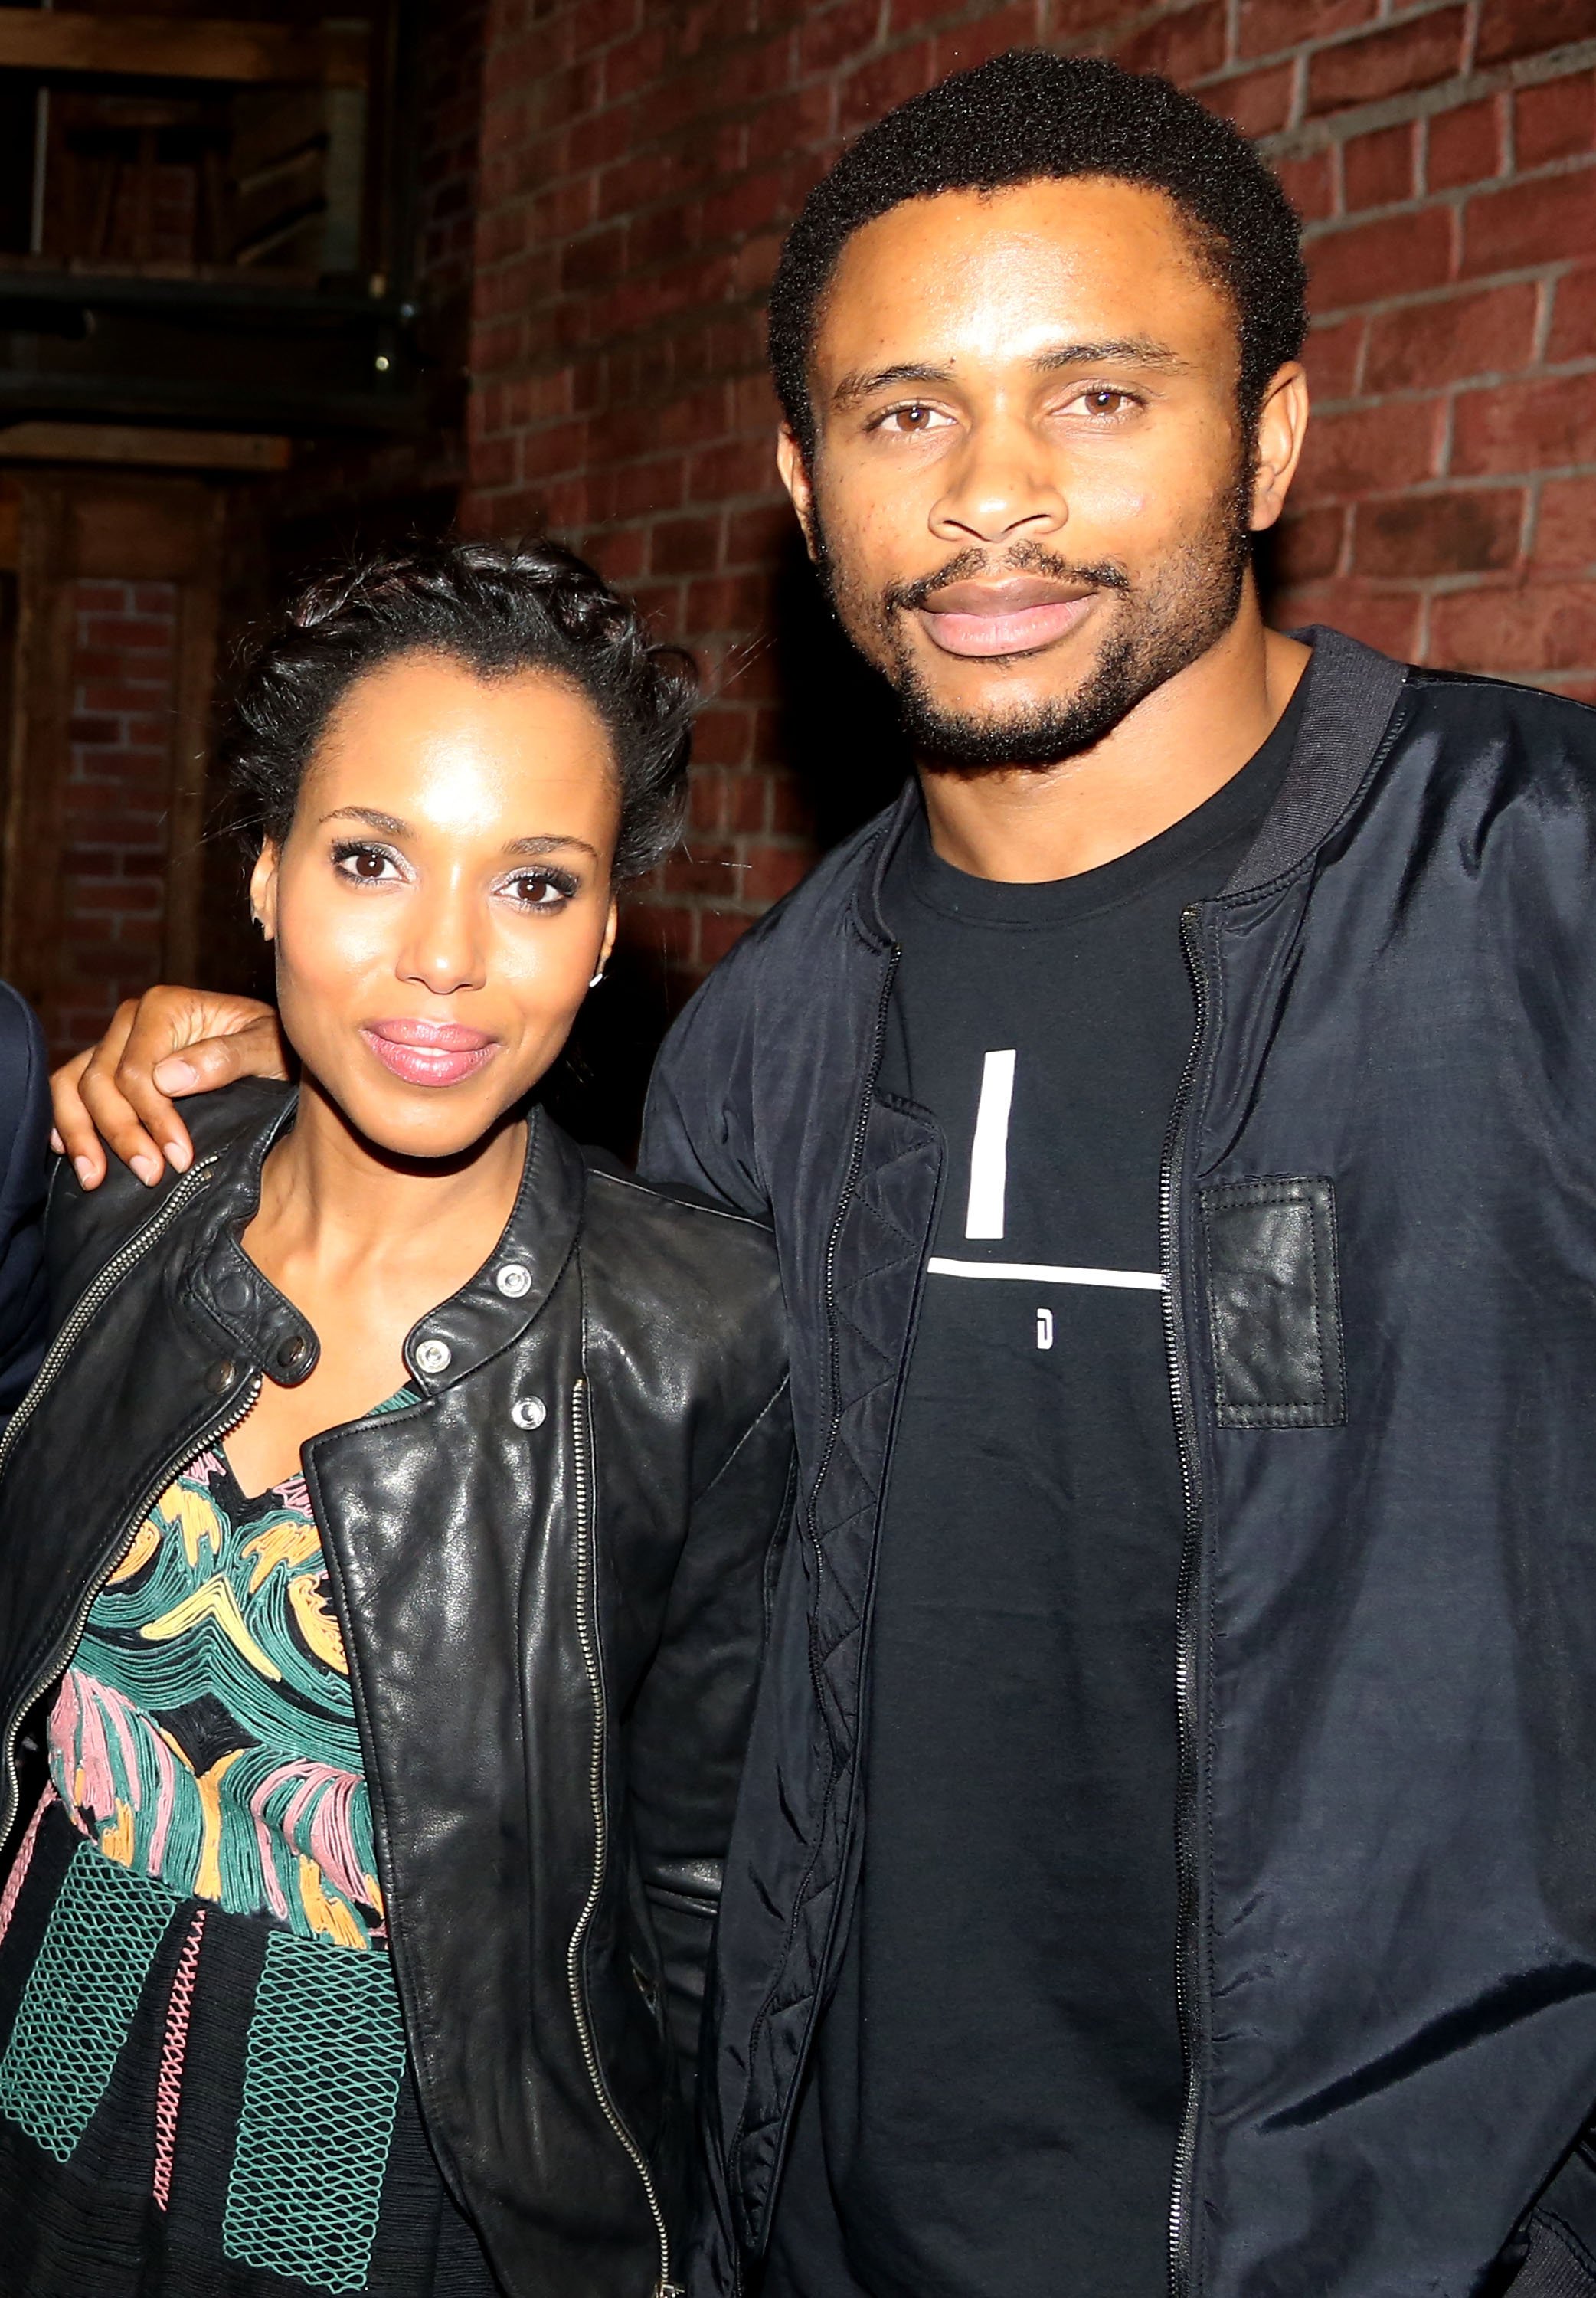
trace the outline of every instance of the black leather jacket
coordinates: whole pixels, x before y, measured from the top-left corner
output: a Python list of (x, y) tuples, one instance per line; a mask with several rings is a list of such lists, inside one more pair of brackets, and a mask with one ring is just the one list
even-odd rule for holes
[[(513, 2298), (641, 2298), (673, 2286), (690, 2151), (682, 2064), (692, 2055), (719, 1874), (788, 1499), (790, 1431), (775, 1258), (760, 1226), (592, 1168), (550, 1121), (535, 1115), (517, 1204), (491, 1262), (411, 1332), (404, 1351), (417, 1405), (324, 1434), (303, 1450), (346, 1646), (407, 2037), (427, 2130), (443, 2172)], [(90, 1603), (147, 1507), (178, 1467), (243, 1418), (262, 1378), (303, 1379), (315, 1363), (314, 1335), (239, 1250), (266, 1149), (292, 1108), (282, 1088), (246, 1085), (194, 1104), (194, 1167), (152, 1195), (120, 1170), (93, 1196), (58, 1172), (47, 1227), (54, 1298), (68, 1312), (0, 1449), (0, 1707), (6, 1719), (6, 1826), (15, 1816), (18, 1724), (66, 1663)]]
[[(1182, 2298), (1485, 2298), (1531, 2253), (1518, 2292), (1596, 2292), (1596, 2143), (1575, 2145), (1596, 2103), (1596, 713), (1557, 696), (1403, 666), (1321, 631), (1290, 766), (1275, 806), (1229, 887), (1186, 919), (1199, 1022), (1170, 1135), (1162, 1203), (1172, 1407), (1190, 1498), (1185, 1573), (1169, 1654), (1184, 1752), (1178, 1810), (1187, 2114), (1171, 2177), (1170, 2256)], [(790, 1318), (803, 1516), (779, 1586), (723, 1903), (714, 1986), (713, 2213), (694, 2298), (745, 2291), (765, 2240), (805, 2062), (838, 1967), (867, 1825), (859, 1793), (876, 1529), (939, 1187), (946, 1148), (927, 1112), (876, 1087), (896, 959), (881, 882), (916, 793), (839, 848), (739, 944), (679, 1021), (655, 1074), (643, 1170), (774, 1219)]]

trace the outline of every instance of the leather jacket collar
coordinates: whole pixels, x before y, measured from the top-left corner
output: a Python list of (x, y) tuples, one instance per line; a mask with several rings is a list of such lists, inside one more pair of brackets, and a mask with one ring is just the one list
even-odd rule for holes
[[(583, 1203), (583, 1166), (576, 1147), (534, 1107), (528, 1112), (526, 1149), (517, 1198), (494, 1254), (466, 1285), (420, 1320), (405, 1340), (404, 1356), (410, 1380), (421, 1394), (435, 1395), (522, 1337), (547, 1302), (575, 1244)], [(292, 1127), (299, 1096), (288, 1091), (280, 1107), (219, 1177), (206, 1202), (179, 1291), (233, 1338), (245, 1361), (269, 1369), (274, 1382), (296, 1386), (315, 1369), (320, 1344), (302, 1315), (260, 1271), (243, 1249), (241, 1239), (258, 1210), (263, 1164), (269, 1149)]]

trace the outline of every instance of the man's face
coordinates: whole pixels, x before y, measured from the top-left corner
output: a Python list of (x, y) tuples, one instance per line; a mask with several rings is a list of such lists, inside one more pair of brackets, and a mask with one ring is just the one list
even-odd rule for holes
[(846, 244), (820, 314), (810, 374), (817, 442), (811, 467), (784, 437), (782, 467), (844, 627), (898, 692), (912, 738), (927, 763), (967, 767), (1049, 765), (1093, 745), (1147, 694), (1208, 650), (1234, 621), (1246, 576), (1248, 529), (1278, 515), (1276, 493), (1253, 481), (1253, 441), (1242, 435), (1237, 403), (1237, 331), (1230, 301), (1201, 267), (1177, 210), (1162, 194), (1110, 179), (1087, 178), (915, 200), (859, 229)]

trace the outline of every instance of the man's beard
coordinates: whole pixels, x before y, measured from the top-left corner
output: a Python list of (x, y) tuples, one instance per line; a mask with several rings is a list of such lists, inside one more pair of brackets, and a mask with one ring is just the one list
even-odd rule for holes
[[(906, 733), (922, 765), (933, 771), (970, 772), (1051, 768), (1094, 748), (1151, 693), (1206, 653), (1235, 622), (1250, 560), (1250, 536), (1242, 510), (1243, 487), (1238, 482), (1219, 497), (1205, 527), (1141, 588), (1113, 561), (1085, 566), (1069, 562), (1035, 542), (1021, 541), (996, 555), (975, 548), (960, 553), (930, 576), (888, 589), (866, 614), (821, 543), (818, 566), (831, 602), (856, 643), (864, 623), (878, 643), (865, 649), (894, 689)], [(903, 616), (955, 582), (1017, 574), (1038, 574), (1118, 595), (1122, 602), (1095, 660), (1072, 694), (1005, 710), (999, 707), (979, 715), (950, 709), (935, 699), (911, 650)]]

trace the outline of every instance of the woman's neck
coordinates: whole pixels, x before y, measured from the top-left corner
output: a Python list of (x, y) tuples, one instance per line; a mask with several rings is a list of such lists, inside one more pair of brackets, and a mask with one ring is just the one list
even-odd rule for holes
[(511, 1117), (462, 1157), (446, 1161), (413, 1162), (381, 1152), (361, 1138), (310, 1078), (302, 1087), (294, 1127), (269, 1151), (263, 1173), (260, 1209), (245, 1236), (250, 1253), (269, 1273), (290, 1267), (330, 1277), (382, 1268), (389, 1283), (403, 1271), (414, 1281), (436, 1274), (441, 1300), (464, 1282), (491, 1252), (513, 1207), (525, 1161), (525, 1121)]
[(409, 1377), (403, 1343), (421, 1318), (459, 1290), (492, 1253), (515, 1201), (525, 1159), (525, 1123), (509, 1119), (469, 1155), (445, 1165), (410, 1164), (376, 1151), (355, 1135), (311, 1079), (302, 1089), (295, 1127), (266, 1158), (259, 1211), (241, 1240), (252, 1261), (305, 1319), (318, 1343), (313, 1368), (286, 1383), (267, 1377), (247, 1417), (226, 1439), (227, 1453), (245, 1492), (260, 1492), (297, 1471), (307, 1438), (368, 1413)]

